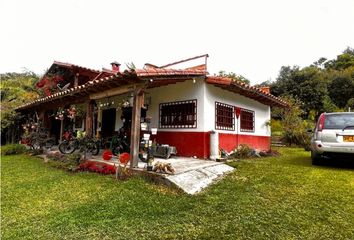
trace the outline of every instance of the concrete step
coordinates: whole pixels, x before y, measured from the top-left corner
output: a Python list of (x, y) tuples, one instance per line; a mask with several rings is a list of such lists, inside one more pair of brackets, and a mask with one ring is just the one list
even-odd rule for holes
[(179, 188), (189, 194), (195, 194), (201, 191), (217, 180), (222, 178), (226, 174), (232, 172), (234, 168), (225, 164), (217, 164), (219, 165), (210, 166), (189, 171), (173, 175), (166, 175), (166, 179), (170, 181)]
[(275, 147), (284, 147), (287, 145), (283, 144), (272, 143), (271, 145)]

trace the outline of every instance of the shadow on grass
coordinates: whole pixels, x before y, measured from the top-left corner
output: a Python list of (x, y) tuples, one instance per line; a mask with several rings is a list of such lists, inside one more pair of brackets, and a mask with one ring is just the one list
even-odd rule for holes
[(312, 167), (311, 158), (309, 157), (297, 156), (299, 157), (293, 157), (287, 160), (286, 163), (291, 164), (289, 165), (294, 165), (304, 167)]
[[(304, 167), (323, 167), (327, 168), (346, 169), (354, 169), (354, 156), (352, 157), (340, 157), (324, 158), (321, 160), (319, 164), (313, 165), (312, 162), (310, 155), (310, 152), (306, 151), (305, 151), (300, 155), (298, 154), (302, 152), (295, 153), (297, 152), (291, 153), (287, 156), (282, 155), (285, 159), (286, 160), (282, 162), (287, 164), (294, 165)], [(293, 151), (295, 150), (291, 149), (289, 149)]]
[(354, 171), (354, 156), (353, 159), (346, 158), (344, 159), (340, 158), (336, 157), (338, 158), (323, 158), (320, 163), (316, 165), (316, 166), (332, 168), (345, 169), (353, 169)]

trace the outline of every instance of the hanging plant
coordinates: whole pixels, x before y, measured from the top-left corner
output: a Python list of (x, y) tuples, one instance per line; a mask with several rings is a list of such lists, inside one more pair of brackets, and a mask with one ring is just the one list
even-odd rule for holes
[(75, 112), (75, 117), (79, 118), (83, 118), (85, 115), (84, 105), (77, 105), (79, 106), (72, 105), (72, 107), (75, 107), (76, 113)]
[(74, 105), (69, 106), (71, 107), (65, 109), (61, 107), (60, 107), (54, 115), (55, 119), (60, 120), (62, 120), (67, 117), (68, 118), (71, 120), (74, 120), (75, 118), (79, 118), (84, 116), (85, 113), (81, 106), (78, 107)]
[(49, 75), (49, 74), (45, 76), (38, 82), (36, 84), (37, 87), (42, 89), (43, 90), (45, 95), (48, 96), (52, 95), (53, 93), (58, 92), (58, 83), (65, 81), (63, 80), (65, 79), (61, 76), (57, 74), (55, 75)]
[(59, 120), (63, 120), (65, 117), (65, 113), (66, 111), (62, 108), (58, 108), (56, 115), (55, 114), (55, 119)]
[(119, 110), (126, 107), (129, 107), (130, 105), (129, 101), (126, 99), (123, 100), (117, 104), (117, 108), (115, 109)]
[(69, 107), (71, 108), (66, 109), (67, 117), (73, 120), (75, 118), (77, 111), (74, 105), (72, 106)]

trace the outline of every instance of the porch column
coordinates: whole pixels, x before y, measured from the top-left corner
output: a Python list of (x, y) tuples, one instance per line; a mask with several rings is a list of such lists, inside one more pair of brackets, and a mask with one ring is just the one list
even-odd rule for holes
[(59, 120), (61, 121), (60, 130), (60, 132), (59, 143), (63, 142), (62, 141), (64, 130), (64, 119)]
[(94, 104), (94, 100), (90, 100), (87, 105), (86, 118), (86, 126), (85, 133), (86, 131), (86, 136), (91, 137), (92, 137), (93, 125), (93, 116)]
[(144, 94), (142, 90), (138, 89), (139, 90), (134, 91), (134, 95), (133, 108), (132, 114), (131, 133), (131, 141), (130, 150), (131, 156), (130, 167), (133, 168), (138, 166), (138, 156), (139, 152), (140, 136), (140, 125), (141, 111), (141, 107), (143, 103), (144, 98)]
[(74, 83), (74, 87), (77, 87), (78, 85), (78, 81), (79, 73), (76, 73), (75, 76)]

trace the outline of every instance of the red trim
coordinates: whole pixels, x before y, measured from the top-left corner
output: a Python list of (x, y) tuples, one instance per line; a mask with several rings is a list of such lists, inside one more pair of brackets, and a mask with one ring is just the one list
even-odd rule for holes
[(219, 147), (227, 151), (231, 151), (234, 150), (237, 145), (242, 144), (246, 144), (253, 148), (261, 150), (269, 150), (270, 148), (270, 137), (268, 136), (243, 135), (242, 135), (223, 133), (219, 133)]
[[(197, 132), (163, 131), (158, 131), (156, 137), (157, 143), (162, 144), (168, 144), (177, 148), (177, 154), (180, 156), (191, 157), (195, 156), (199, 158), (207, 159), (210, 155), (210, 132)], [(238, 144), (246, 144), (253, 148), (261, 150), (270, 150), (270, 136), (240, 135), (223, 133), (219, 133), (219, 147), (227, 151), (233, 151)]]
[(180, 156), (192, 157), (195, 156), (199, 158), (203, 158), (205, 159), (209, 157), (210, 153), (210, 132), (184, 132), (158, 131), (156, 137), (157, 143), (162, 144), (168, 144), (177, 148), (177, 154)]

